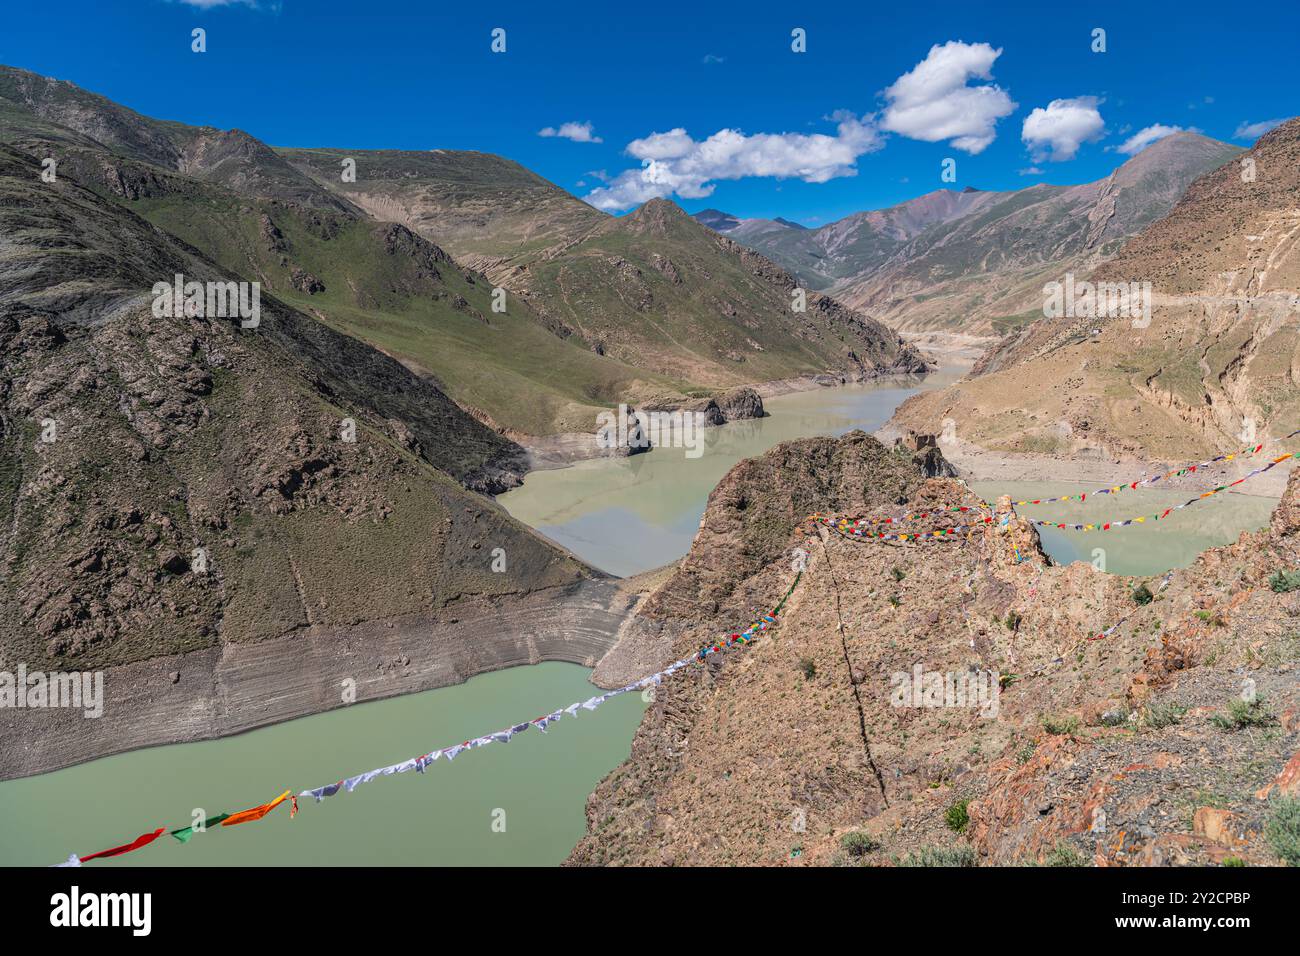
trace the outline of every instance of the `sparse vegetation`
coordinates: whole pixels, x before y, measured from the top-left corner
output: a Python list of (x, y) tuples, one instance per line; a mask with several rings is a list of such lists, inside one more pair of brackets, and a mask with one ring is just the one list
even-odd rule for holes
[(816, 666), (814, 661), (809, 658), (805, 657), (800, 659), (798, 666), (800, 671), (806, 679), (811, 680), (816, 674)]
[(927, 846), (902, 857), (894, 857), (894, 863), (901, 867), (973, 867), (976, 863), (976, 854), (972, 848), (963, 845), (952, 847), (941, 847)]
[(1226, 713), (1214, 715), (1211, 719), (1215, 726), (1226, 731), (1236, 731), (1251, 727), (1259, 727), (1270, 726), (1276, 722), (1276, 718), (1268, 708), (1262, 698), (1247, 701), (1237, 698), (1229, 702)]
[(1278, 570), (1269, 579), (1270, 586), (1273, 591), (1279, 593), (1287, 593), (1300, 589), (1300, 570), (1289, 571), (1283, 570)]
[(864, 831), (860, 830), (844, 834), (841, 838), (841, 846), (851, 857), (860, 858), (880, 848), (880, 843)]
[(1049, 734), (1055, 736), (1073, 735), (1079, 728), (1080, 724), (1079, 717), (1072, 715), (1067, 715), (1060, 717), (1049, 715), (1044, 715), (1041, 720), (1044, 730)]
[(901, 582), (906, 576), (906, 572), (898, 566), (894, 566), (891, 573), (896, 582)]
[(961, 833), (965, 831), (969, 824), (968, 805), (970, 799), (963, 799), (952, 804), (946, 811), (944, 817), (946, 825), (954, 832)]
[(1152, 701), (1141, 710), (1141, 725), (1148, 729), (1161, 729), (1179, 723), (1187, 711), (1186, 707), (1172, 702), (1164, 703)]
[(1089, 866), (1090, 862), (1086, 855), (1068, 843), (1058, 842), (1043, 860), (1043, 865), (1051, 867), (1084, 867)]
[(1291, 867), (1300, 867), (1300, 798), (1284, 797), (1276, 800), (1276, 805), (1265, 827), (1265, 835), (1274, 851)]

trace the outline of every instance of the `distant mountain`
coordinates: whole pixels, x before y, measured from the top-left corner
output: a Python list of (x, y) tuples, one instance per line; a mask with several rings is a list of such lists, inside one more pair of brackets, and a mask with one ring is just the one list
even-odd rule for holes
[(743, 229), (750, 231), (767, 227), (778, 226), (796, 230), (804, 230), (808, 227), (779, 216), (771, 220), (761, 219), (740, 219), (729, 214), (715, 209), (708, 209), (693, 214), (693, 218), (702, 224), (719, 233), (730, 233), (736, 230)]
[(694, 214), (693, 217), (704, 225), (720, 233), (725, 233), (740, 225), (741, 220), (727, 213), (714, 209), (708, 209)]
[(1045, 282), (1067, 270), (1084, 273), (1117, 252), (1124, 241), (1167, 212), (1192, 180), (1238, 155), (1239, 148), (1192, 133), (1178, 133), (1160, 140), (1099, 181), (1074, 187), (1040, 185), (1009, 192), (939, 190), (884, 210), (858, 213), (817, 229), (799, 233), (781, 229), (732, 230), (729, 234), (794, 272), (803, 281), (904, 330), (956, 330), (990, 335), (1031, 321)]
[(794, 273), (809, 288), (827, 290), (846, 280), (853, 279), (884, 261), (907, 241), (922, 233), (926, 228), (961, 216), (981, 206), (984, 202), (966, 193), (940, 190), (888, 209), (858, 213), (816, 229), (810, 229), (780, 218), (773, 219), (717, 220), (725, 228), (721, 229), (704, 219), (708, 212), (696, 215), (707, 225), (763, 253)]
[[(279, 150), (292, 165), (374, 217), (402, 223), (520, 297), (552, 333), (621, 363), (697, 387), (718, 388), (826, 372), (865, 376), (923, 368), (920, 357), (891, 331), (865, 315), (819, 295), (811, 296), (806, 313), (792, 311), (794, 279), (772, 262), (697, 222), (668, 200), (653, 200), (624, 217), (609, 217), (513, 162), (481, 153), (314, 150)], [(357, 162), (357, 182), (342, 182), (337, 171), (347, 157)]]
[[(1234, 449), (1259, 437), (1288, 433), (1300, 426), (1300, 236), (1300, 119), (1294, 119), (1265, 134), (1248, 153), (1194, 180), (1168, 214), (1151, 222), (1094, 272), (1078, 278), (1107, 283), (1150, 283), (1153, 308), (1149, 327), (1134, 324), (1133, 317), (1043, 318), (1041, 308), (1036, 321), (1006, 338), (985, 356), (974, 379), (913, 400), (899, 409), (898, 422), (927, 429), (952, 418), (962, 439), (994, 448), (1022, 451), (1128, 453), (1173, 459), (1210, 450)], [(1120, 169), (1175, 186), (1177, 179), (1154, 162), (1160, 142)], [(1115, 218), (1124, 211), (1117, 197)]]

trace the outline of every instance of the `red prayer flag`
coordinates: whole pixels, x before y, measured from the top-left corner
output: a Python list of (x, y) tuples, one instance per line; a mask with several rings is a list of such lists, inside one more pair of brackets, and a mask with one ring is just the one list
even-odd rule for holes
[(150, 833), (144, 834), (136, 838), (133, 842), (107, 850), (97, 852), (80, 858), (80, 862), (84, 863), (97, 858), (105, 858), (118, 856), (142, 848), (155, 840), (165, 832), (165, 828), (160, 828)]

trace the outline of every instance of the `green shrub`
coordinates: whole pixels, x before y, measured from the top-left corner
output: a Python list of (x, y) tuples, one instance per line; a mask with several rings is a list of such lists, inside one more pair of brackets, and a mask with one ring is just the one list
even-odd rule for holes
[(970, 799), (964, 799), (952, 804), (946, 811), (944, 816), (945, 822), (950, 829), (957, 833), (963, 833), (969, 824), (968, 805)]
[(1023, 619), (1021, 614), (1017, 611), (1011, 610), (1007, 615), (1004, 622), (1006, 627), (1012, 631), (1017, 631)]
[(1051, 867), (1085, 867), (1091, 865), (1088, 857), (1070, 844), (1059, 841), (1044, 859), (1044, 865)]
[(1295, 590), (1300, 589), (1300, 570), (1290, 571), (1279, 570), (1269, 578), (1270, 587), (1276, 593), (1288, 593)]
[(1246, 862), (1239, 857), (1230, 856), (1224, 858), (1221, 865), (1224, 867), (1234, 868), (1239, 867), (1246, 867)]
[(1150, 604), (1154, 599), (1154, 595), (1147, 585), (1144, 583), (1138, 586), (1132, 593), (1133, 600), (1140, 606), (1144, 606)]
[(816, 675), (816, 667), (815, 663), (812, 659), (805, 657), (800, 660), (798, 666), (805, 679), (811, 680)]
[(1235, 731), (1250, 727), (1270, 726), (1276, 722), (1276, 718), (1265, 705), (1262, 697), (1248, 702), (1237, 698), (1229, 702), (1227, 713), (1215, 715), (1211, 718), (1214, 725), (1225, 731)]
[(1265, 827), (1265, 835), (1273, 849), (1289, 866), (1300, 867), (1300, 798), (1292, 797), (1284, 797), (1276, 800), (1276, 806)]
[(976, 863), (976, 855), (973, 849), (968, 846), (959, 846), (955, 847), (924, 847), (901, 858), (895, 857), (894, 862), (897, 866), (906, 867), (973, 867)]
[(1054, 736), (1073, 735), (1079, 728), (1080, 722), (1078, 716), (1068, 715), (1060, 718), (1045, 714), (1042, 718), (1042, 726), (1047, 733)]
[(1187, 711), (1187, 707), (1173, 703), (1165, 703), (1151, 702), (1142, 709), (1141, 716), (1142, 724), (1149, 729), (1159, 729), (1179, 723)]
[(906, 576), (906, 572), (899, 567), (894, 566), (891, 573), (896, 582), (901, 582)]
[(878, 849), (881, 845), (864, 831), (853, 831), (842, 835), (841, 840), (841, 847), (852, 857), (862, 857)]

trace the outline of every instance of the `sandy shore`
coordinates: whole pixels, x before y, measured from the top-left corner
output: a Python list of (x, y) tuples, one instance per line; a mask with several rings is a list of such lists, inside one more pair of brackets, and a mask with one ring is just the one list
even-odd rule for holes
[[(1199, 461), (1168, 461), (1131, 457), (1066, 456), (994, 451), (970, 442), (956, 439), (939, 442), (939, 448), (965, 481), (1077, 482), (1104, 486), (1125, 483), (1173, 470)], [(969, 368), (991, 340), (965, 335), (937, 332), (909, 336), (909, 340), (945, 366)], [(1243, 476), (1275, 456), (1291, 450), (1278, 445), (1265, 447), (1259, 454), (1208, 469), (1206, 473), (1179, 477), (1176, 487), (1193, 492), (1207, 490)], [(1258, 477), (1230, 493), (1270, 498), (1280, 498), (1294, 463), (1289, 461)], [(888, 445), (905, 432), (891, 421), (874, 434)]]
[[(1183, 461), (1155, 461), (1137, 458), (1086, 458), (992, 451), (971, 443), (955, 440), (938, 444), (945, 457), (966, 481), (1008, 481), (1077, 482), (1104, 486), (1131, 482), (1138, 479), (1167, 472), (1197, 462)], [(1257, 454), (1210, 468), (1206, 472), (1178, 477), (1176, 487), (1191, 492), (1204, 491), (1240, 477), (1269, 462), (1270, 458), (1288, 451), (1279, 445), (1276, 451), (1267, 446)], [(1279, 499), (1284, 490), (1287, 479), (1294, 462), (1289, 460), (1230, 493)], [(900, 433), (894, 426), (885, 426), (875, 435), (888, 444)]]

